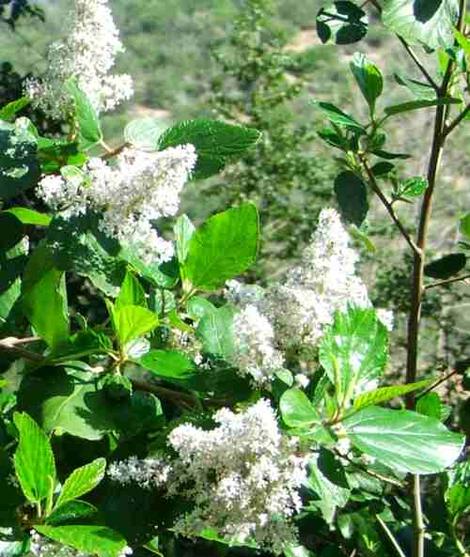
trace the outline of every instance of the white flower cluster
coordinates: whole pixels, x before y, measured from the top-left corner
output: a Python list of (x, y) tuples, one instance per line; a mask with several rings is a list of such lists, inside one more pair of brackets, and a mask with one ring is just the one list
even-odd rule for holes
[[(93, 557), (89, 554), (86, 554), (67, 546), (60, 544), (41, 535), (36, 530), (31, 530), (30, 554), (36, 557)], [(125, 557), (133, 554), (132, 548), (126, 546), (120, 554), (119, 557)]]
[(61, 119), (70, 107), (70, 100), (64, 88), (65, 82), (71, 78), (75, 78), (80, 89), (85, 92), (95, 109), (99, 112), (112, 110), (118, 104), (132, 96), (133, 86), (131, 77), (126, 74), (109, 74), (115, 62), (116, 55), (124, 50), (108, 4), (108, 0), (75, 0), (74, 10), (70, 15), (70, 31), (67, 37), (52, 44), (48, 52), (48, 68), (42, 80), (32, 79), (26, 83), (26, 94), (32, 99), (35, 106), (39, 107), (52, 117)]
[(294, 542), (296, 533), (291, 518), (302, 507), (298, 490), (305, 478), (305, 459), (295, 455), (296, 443), (295, 439), (284, 437), (279, 430), (275, 414), (268, 401), (263, 399), (244, 411), (237, 414), (226, 408), (220, 410), (213, 416), (218, 425), (215, 429), (206, 431), (191, 424), (183, 424), (175, 428), (169, 435), (169, 444), (177, 455), (168, 471), (166, 461), (157, 459), (140, 461), (132, 460), (114, 466), (110, 472), (113, 478), (123, 483), (133, 479), (145, 486), (153, 485), (160, 486), (167, 480), (167, 495), (183, 495), (194, 503), (193, 510), (179, 519), (174, 526), (176, 532), (189, 537), (196, 535), (204, 528), (214, 529), (222, 536), (240, 542), (253, 540), (279, 554), (285, 546)]
[(126, 460), (110, 464), (107, 472), (110, 478), (115, 481), (124, 485), (129, 484), (134, 482), (138, 484), (142, 487), (148, 489), (165, 485), (168, 481), (171, 470), (171, 466), (166, 460), (159, 458), (153, 458), (139, 459), (135, 456), (131, 456)]
[[(238, 366), (240, 375), (250, 375), (255, 383), (265, 387), (282, 365), (282, 351), (306, 347), (313, 348), (318, 346), (326, 326), (332, 323), (336, 311), (346, 311), (348, 304), (363, 307), (371, 307), (366, 286), (356, 274), (355, 267), (359, 255), (349, 246), (349, 237), (341, 222), (339, 214), (333, 209), (324, 209), (320, 214), (318, 226), (309, 245), (305, 250), (300, 265), (291, 269), (283, 282), (274, 284), (265, 289), (251, 285), (244, 285), (236, 281), (227, 282), (226, 299), (240, 308), (234, 319), (235, 354), (232, 362)], [(377, 314), (389, 330), (393, 324), (393, 313), (382, 310)], [(295, 377), (296, 384), (305, 387), (310, 379), (304, 373)]]
[(120, 241), (122, 245), (132, 248), (134, 252), (146, 262), (151, 263), (169, 260), (173, 254), (173, 245), (159, 236), (151, 222), (156, 219), (175, 215), (178, 209), (180, 194), (196, 163), (196, 152), (193, 145), (188, 144), (169, 148), (159, 152), (146, 152), (135, 149), (128, 148), (118, 155), (115, 166), (111, 166), (100, 158), (94, 158), (89, 161), (83, 173), (66, 176), (49, 175), (42, 178), (36, 191), (38, 196), (54, 211), (62, 211), (65, 217), (82, 214), (89, 209), (102, 212), (101, 230)]
[[(262, 399), (243, 412), (236, 414), (226, 408), (220, 410), (213, 416), (219, 426), (213, 430), (205, 431), (190, 424), (183, 424), (172, 431), (169, 437), (169, 443), (178, 454), (180, 481), (183, 485), (191, 484), (188, 494), (196, 504), (194, 510), (179, 520), (175, 526), (177, 531), (185, 535), (195, 534), (203, 527), (213, 528), (222, 535), (238, 541), (253, 539), (262, 546), (267, 546), (277, 553), (295, 538), (295, 531), (289, 519), (300, 510), (301, 502), (298, 490), (305, 478), (305, 464), (303, 459), (294, 455), (296, 441), (282, 436), (278, 428), (275, 413), (267, 400)], [(173, 484), (172, 490), (179, 488)]]
[(318, 226), (309, 245), (305, 250), (300, 265), (290, 270), (283, 284), (273, 286), (267, 293), (265, 301), (267, 314), (273, 321), (280, 345), (285, 348), (292, 346), (317, 346), (327, 325), (332, 323), (335, 311), (345, 311), (348, 304), (364, 307), (371, 306), (365, 285), (355, 272), (355, 265), (358, 259), (356, 252), (349, 247), (349, 237), (341, 222), (339, 214), (334, 209), (323, 209), (320, 215)]
[(249, 304), (235, 315), (233, 323), (235, 355), (232, 362), (237, 366), (241, 375), (248, 375), (256, 385), (268, 385), (275, 372), (283, 368), (283, 356), (274, 346), (274, 330), (269, 320), (261, 314), (255, 305)]

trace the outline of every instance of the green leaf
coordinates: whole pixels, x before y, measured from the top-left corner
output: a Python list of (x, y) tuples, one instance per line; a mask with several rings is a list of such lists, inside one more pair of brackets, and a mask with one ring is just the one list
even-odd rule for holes
[(385, 26), (398, 35), (404, 38), (411, 45), (422, 44), (432, 49), (452, 47), (454, 40), (454, 35), (453, 31), (458, 19), (459, 7), (458, 0), (386, 0), (383, 4), (382, 19)]
[(195, 227), (187, 215), (183, 214), (177, 220), (174, 227), (174, 232), (175, 236), (177, 257), (180, 264), (184, 270), (184, 263), (187, 257), (189, 249), (190, 241), (195, 231)]
[(111, 314), (114, 326), (120, 345), (123, 346), (130, 341), (143, 336), (149, 333), (155, 329), (159, 322), (157, 314), (146, 308), (134, 305), (129, 305), (120, 307), (113, 306)]
[(454, 98), (447, 97), (445, 98), (441, 98), (429, 100), (425, 99), (419, 99), (385, 107), (384, 110), (385, 114), (389, 117), (390, 116), (420, 109), (443, 105), (460, 104), (462, 100)]
[(467, 256), (463, 253), (451, 253), (429, 263), (424, 268), (424, 275), (437, 279), (447, 279), (459, 273), (465, 267), (467, 260)]
[(258, 212), (254, 204), (247, 203), (210, 217), (192, 236), (189, 243), (187, 258), (184, 267), (184, 274), (194, 287), (202, 290), (211, 291), (222, 287), (226, 281), (243, 272), (255, 262), (258, 248), (259, 226)]
[(7, 200), (16, 197), (24, 191), (36, 185), (40, 175), (40, 168), (36, 156), (36, 150), (37, 148), (36, 139), (31, 133), (28, 128), (29, 121), (24, 118), (20, 118), (13, 124), (9, 124), (0, 121), (0, 199)]
[(46, 518), (46, 523), (53, 526), (72, 521), (77, 521), (77, 519), (81, 519), (89, 517), (97, 513), (98, 509), (90, 503), (79, 500), (72, 500), (60, 505), (61, 506), (55, 508), (51, 514)]
[(365, 128), (353, 118), (349, 115), (344, 112), (334, 105), (330, 103), (326, 102), (321, 102), (315, 101), (314, 104), (315, 106), (319, 107), (326, 116), (330, 122), (336, 125), (355, 131), (360, 131), (361, 133), (365, 133)]
[(392, 399), (426, 387), (433, 381), (431, 380), (423, 380), (418, 382), (401, 385), (396, 385), (380, 388), (360, 394), (354, 401), (354, 409), (358, 410), (368, 406), (380, 404), (388, 401)]
[(371, 113), (373, 114), (375, 110), (376, 99), (382, 94), (383, 88), (383, 78), (380, 70), (374, 63), (367, 59), (365, 55), (361, 53), (355, 53), (350, 64), (350, 68), (361, 91), (370, 108)]
[(47, 242), (57, 268), (64, 271), (72, 271), (82, 276), (89, 278), (93, 284), (108, 296), (115, 296), (124, 279), (127, 267), (126, 262), (118, 256), (122, 255), (117, 241), (104, 235), (99, 228), (99, 217), (93, 213), (65, 219), (58, 217), (54, 218), (48, 230)]
[(321, 422), (319, 414), (304, 392), (297, 388), (292, 388), (285, 391), (280, 398), (279, 407), (283, 420), (288, 427), (307, 427)]
[(408, 78), (404, 76), (398, 74), (394, 74), (395, 79), (398, 84), (405, 87), (418, 99), (432, 100), (435, 99), (436, 95), (435, 89), (427, 82), (423, 82), (413, 79)]
[(331, 451), (321, 447), (319, 454), (313, 455), (309, 463), (309, 475), (305, 486), (314, 491), (317, 497), (309, 505), (319, 509), (324, 519), (329, 525), (334, 522), (336, 508), (345, 506), (349, 499), (350, 491), (345, 472), (341, 464)]
[(342, 214), (346, 220), (360, 227), (367, 215), (369, 207), (367, 196), (367, 189), (365, 183), (357, 175), (350, 171), (344, 171), (335, 178), (334, 187), (337, 200)]
[(460, 454), (463, 447), (464, 437), (460, 434), (451, 432), (438, 420), (413, 412), (405, 410), (393, 410), (377, 407), (368, 407), (345, 419), (342, 424), (348, 437), (356, 448), (397, 472), (407, 472), (415, 474), (430, 474), (439, 472), (453, 464)]
[(31, 225), (42, 226), (47, 227), (50, 223), (52, 219), (49, 215), (24, 207), (14, 207), (6, 210), (4, 213), (8, 213), (14, 216), (23, 224), (27, 225)]
[(385, 328), (378, 319), (374, 310), (351, 307), (344, 313), (336, 313), (334, 322), (326, 331), (321, 342), (319, 350), (319, 359), (330, 380), (335, 385), (337, 401), (341, 404), (346, 404), (353, 398), (354, 392), (357, 388), (382, 375), (387, 361), (387, 333)]
[(113, 401), (100, 386), (94, 373), (56, 367), (50, 368), (43, 368), (37, 372), (30, 373), (23, 378), (18, 395), (18, 407), (32, 415), (46, 432), (60, 435), (64, 433), (92, 441), (100, 440), (111, 432), (125, 438), (131, 437), (143, 431), (152, 430), (161, 426), (161, 406), (158, 399), (151, 394), (138, 391), (134, 392), (131, 397), (124, 400)]
[(419, 176), (407, 179), (405, 182), (401, 183), (397, 191), (394, 195), (395, 198), (412, 198), (421, 196), (426, 190), (428, 186), (428, 182), (427, 179)]
[(441, 401), (438, 394), (434, 392), (430, 392), (425, 395), (421, 397), (419, 397), (416, 403), (416, 412), (431, 417), (441, 420), (442, 412), (442, 406)]
[(401, 153), (394, 153), (390, 152), (380, 149), (376, 149), (371, 152), (375, 155), (386, 160), (402, 159), (406, 159), (410, 158), (410, 155)]
[(79, 131), (79, 144), (82, 149), (87, 150), (101, 141), (103, 137), (98, 116), (96, 112), (84, 92), (78, 86), (74, 79), (70, 79), (65, 83), (65, 88), (72, 98), (75, 106), (75, 115), (77, 120)]
[(117, 532), (107, 527), (96, 525), (71, 525), (57, 526), (35, 525), (34, 529), (41, 534), (55, 541), (71, 547), (84, 553), (96, 555), (99, 557), (120, 557), (127, 544), (126, 540)]
[(115, 302), (115, 307), (120, 308), (124, 306), (131, 305), (146, 307), (147, 305), (145, 292), (141, 284), (136, 276), (128, 270), (126, 273), (125, 277), (120, 289), (119, 294)]
[(455, 465), (453, 469), (448, 472), (448, 478), (449, 482), (448, 487), (444, 495), (448, 510), (452, 517), (456, 517), (468, 511), (470, 507), (470, 461), (466, 460)]
[(197, 328), (197, 335), (201, 340), (203, 344), (203, 351), (222, 358), (229, 359), (234, 350), (234, 344), (232, 328), (234, 311), (230, 306), (224, 306), (213, 310), (213, 312), (207, 312), (201, 319)]
[(29, 105), (31, 101), (28, 97), (23, 97), (13, 101), (3, 106), (0, 110), (0, 120), (11, 121), (17, 114), (19, 112), (24, 108)]
[(55, 268), (50, 252), (43, 243), (35, 251), (31, 257), (26, 268), (23, 282), (22, 301), (24, 312), (37, 334), (43, 338), (50, 347), (54, 348), (67, 340), (69, 335), (69, 324), (67, 300), (64, 274)]
[(54, 457), (48, 437), (31, 417), (25, 413), (21, 413), (15, 412), (13, 419), (16, 427), (19, 433), (19, 443), (14, 456), (14, 463), (16, 474), (22, 490), (25, 496), (30, 502), (35, 503), (39, 502), (50, 495), (51, 489), (54, 485), (56, 480), (56, 473)]
[(187, 313), (193, 320), (198, 321), (207, 314), (217, 311), (217, 308), (207, 299), (200, 296), (192, 296), (188, 301), (186, 308)]
[(151, 350), (139, 359), (138, 363), (153, 374), (158, 377), (177, 384), (191, 386), (191, 381), (198, 372), (194, 364), (184, 353), (174, 350)]
[(366, 35), (367, 31), (368, 21), (366, 12), (352, 2), (344, 0), (333, 2), (327, 6), (320, 9), (316, 18), (316, 23), (317, 33), (320, 39), (324, 43), (333, 42), (337, 44), (350, 44), (359, 41)]
[(74, 500), (91, 491), (100, 483), (104, 476), (106, 467), (106, 460), (103, 458), (97, 458), (92, 462), (79, 468), (75, 469), (65, 481), (63, 485), (55, 505), (55, 509), (70, 501)]
[(14, 317), (16, 305), (15, 305), (21, 294), (21, 276), (27, 263), (28, 247), (28, 242), (23, 241), (23, 228), (16, 218), (6, 213), (0, 213), (0, 326), (7, 322)]
[(260, 140), (260, 133), (255, 129), (226, 123), (214, 120), (202, 119), (197, 119), (180, 122), (168, 129), (161, 135), (158, 146), (160, 150), (177, 145), (192, 144), (196, 148), (197, 156), (197, 162), (194, 174), (195, 178), (206, 178), (217, 173), (229, 162), (242, 156), (247, 150), (255, 145)]
[(151, 117), (145, 117), (130, 121), (124, 129), (124, 137), (127, 143), (129, 143), (139, 149), (147, 151), (154, 151), (158, 149), (159, 138), (167, 127), (161, 120)]
[(377, 163), (371, 168), (372, 173), (377, 177), (381, 177), (386, 176), (390, 174), (394, 171), (395, 167), (396, 166), (392, 163), (384, 161), (381, 161)]
[(470, 213), (467, 214), (460, 218), (460, 232), (469, 239), (470, 239)]

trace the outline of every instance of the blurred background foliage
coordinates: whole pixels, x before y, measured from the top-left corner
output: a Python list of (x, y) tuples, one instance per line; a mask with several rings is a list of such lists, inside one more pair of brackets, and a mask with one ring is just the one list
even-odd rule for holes
[[(311, 101), (327, 99), (359, 117), (367, 110), (354, 86), (348, 65), (357, 45), (341, 47), (320, 44), (315, 29), (315, 15), (324, 2), (313, 0), (112, 0), (111, 4), (127, 50), (119, 59), (119, 69), (133, 75), (137, 93), (131, 102), (105, 119), (106, 135), (112, 145), (122, 143), (122, 126), (132, 118), (153, 117), (165, 125), (173, 121), (201, 116), (216, 117), (257, 127), (264, 135), (258, 147), (216, 179), (194, 182), (187, 187), (182, 208), (197, 221), (242, 199), (253, 199), (259, 206), (263, 223), (263, 242), (259, 264), (247, 279), (266, 283), (279, 275), (299, 256), (312, 231), (320, 208), (335, 203), (333, 189), (336, 165), (331, 153), (316, 135), (323, 124)], [(20, 97), (24, 77), (44, 71), (47, 45), (61, 34), (70, 0), (39, 0), (31, 4), (16, 0), (1, 0), (0, 5), (0, 104)], [(367, 225), (373, 248), (358, 241), (357, 249), (361, 251), (362, 273), (378, 305), (394, 310), (396, 320), (390, 373), (403, 378), (405, 324), (403, 314), (407, 307), (409, 264), (404, 255), (406, 247), (380, 207), (373, 202)], [(467, 284), (457, 284), (440, 296), (430, 296), (424, 310), (424, 325), (421, 343), (421, 369), (435, 373), (448, 370), (470, 356), (468, 308), (470, 304)], [(453, 250), (458, 239), (457, 218), (470, 209), (470, 193), (466, 183), (470, 162), (461, 152), (470, 138), (467, 126), (454, 134), (442, 169), (430, 245), (437, 256)], [(370, 25), (370, 32), (359, 48), (382, 69), (388, 84), (381, 101), (387, 104), (409, 100), (409, 92), (395, 82), (395, 72), (418, 77), (400, 44), (379, 26)], [(397, 120), (399, 124), (390, 129), (390, 146), (413, 155), (403, 166), (409, 176), (422, 174), (427, 160), (431, 121), (429, 111), (423, 110)], [(417, 204), (401, 209), (405, 224), (413, 228)], [(462, 391), (459, 382), (447, 382), (447, 396), (453, 397)], [(35, 113), (34, 121), (54, 133), (54, 125)], [(89, 292), (83, 298), (94, 299)]]

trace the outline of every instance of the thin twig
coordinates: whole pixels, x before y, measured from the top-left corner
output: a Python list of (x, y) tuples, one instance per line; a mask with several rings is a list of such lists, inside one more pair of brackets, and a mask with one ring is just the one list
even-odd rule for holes
[(398, 39), (421, 72), (424, 77), (428, 82), (431, 87), (438, 93), (439, 87), (438, 85), (429, 73), (416, 54), (404, 38), (398, 35), (397, 34)]
[(365, 157), (361, 157), (360, 159), (364, 169), (365, 170), (371, 187), (374, 192), (379, 198), (404, 238), (415, 253), (419, 253), (420, 251), (418, 247), (408, 232), (403, 225), (395, 212), (392, 204), (388, 200), (380, 188), (372, 171), (369, 166)]
[(440, 281), (435, 282), (427, 285), (425, 286), (425, 290), (436, 287), (443, 286), (457, 282), (463, 281), (469, 279), (470, 279), (470, 273), (456, 277), (454, 277)]
[(179, 391), (175, 391), (162, 386), (153, 384), (141, 380), (133, 379), (131, 380), (133, 388), (137, 390), (151, 393), (163, 398), (170, 400), (175, 403), (186, 408), (192, 408), (198, 405), (198, 399), (192, 395)]
[[(405, 39), (399, 35), (396, 35), (398, 39), (403, 46), (426, 80), (429, 84), (437, 93), (439, 89), (439, 86), (429, 73), (414, 51)], [(375, 0), (368, 0), (377, 10), (380, 15), (382, 12), (382, 8), (379, 3)]]
[(368, 469), (368, 468), (353, 460), (347, 455), (341, 453), (335, 450), (335, 454), (340, 458), (345, 460), (353, 466), (367, 474), (379, 480), (394, 486), (398, 487), (403, 488), (403, 483), (398, 480), (389, 477)]
[(458, 373), (458, 370), (455, 369), (450, 372), (425, 389), (425, 390), (420, 393), (415, 397), (416, 399), (417, 400), (421, 398), (439, 386)]
[(31, 337), (23, 339), (19, 339), (15, 337), (7, 337), (0, 340), (0, 350), (8, 351), (16, 354), (21, 357), (33, 362), (41, 362), (45, 359), (42, 355), (23, 348), (20, 346), (23, 344), (33, 342), (40, 340), (36, 337)]
[(124, 143), (115, 148), (109, 148), (107, 145), (106, 149), (106, 153), (105, 153), (100, 157), (104, 160), (106, 160), (114, 157), (121, 153), (127, 146), (128, 148), (128, 143)]
[(376, 518), (378, 522), (384, 531), (399, 556), (400, 557), (406, 557), (405, 553), (404, 552), (393, 534), (383, 519), (382, 519), (377, 513)]
[(469, 103), (448, 126), (446, 126), (443, 133), (444, 137), (446, 137), (463, 121), (470, 112), (470, 103)]

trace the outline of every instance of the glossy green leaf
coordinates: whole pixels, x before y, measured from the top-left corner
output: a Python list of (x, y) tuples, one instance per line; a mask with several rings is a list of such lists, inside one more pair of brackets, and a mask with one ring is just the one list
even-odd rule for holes
[(135, 391), (130, 398), (116, 401), (110, 398), (97, 382), (95, 373), (55, 367), (53, 368), (42, 368), (38, 372), (28, 374), (22, 381), (18, 395), (18, 407), (32, 415), (46, 432), (60, 435), (65, 433), (91, 441), (98, 441), (111, 432), (123, 438), (131, 437), (143, 431), (160, 427), (162, 411), (159, 400), (150, 393)]
[(438, 394), (434, 392), (430, 392), (425, 395), (421, 397), (419, 397), (416, 403), (416, 412), (431, 417), (441, 420), (442, 412), (442, 406), (440, 398)]
[(345, 506), (349, 499), (350, 494), (350, 490), (345, 472), (341, 464), (331, 451), (321, 447), (319, 453), (312, 455), (309, 465), (309, 473), (306, 486), (315, 492), (316, 496), (310, 503), (310, 506), (319, 509), (325, 521), (330, 524), (334, 523), (335, 514), (337, 509)]
[(459, 273), (466, 266), (467, 256), (463, 253), (451, 253), (429, 263), (424, 268), (424, 275), (437, 279), (447, 279)]
[(460, 99), (453, 98), (447, 97), (449, 98), (441, 98), (428, 100), (426, 99), (419, 99), (385, 107), (384, 111), (387, 116), (391, 116), (407, 112), (436, 106), (445, 105), (457, 104), (462, 103)]
[(50, 224), (51, 220), (51, 216), (25, 207), (15, 207), (8, 209), (3, 212), (11, 214), (17, 218), (22, 224), (29, 225), (43, 226), (46, 227)]
[(365, 128), (352, 117), (344, 112), (334, 105), (330, 103), (326, 102), (315, 102), (314, 105), (321, 109), (331, 123), (351, 130), (360, 132), (365, 133)]
[(234, 348), (234, 344), (232, 327), (234, 311), (229, 305), (216, 309), (212, 312), (207, 312), (200, 320), (197, 330), (197, 335), (201, 340), (203, 344), (203, 350), (208, 353), (227, 359), (233, 354)]
[(64, 219), (60, 217), (55, 217), (48, 228), (47, 242), (57, 268), (64, 271), (72, 271), (80, 275), (89, 278), (94, 285), (108, 296), (116, 296), (125, 276), (127, 265), (125, 261), (119, 257), (121, 254), (120, 247), (117, 241), (104, 235), (99, 228), (99, 216), (91, 214), (87, 214)]
[(70, 79), (65, 83), (65, 88), (72, 98), (75, 106), (75, 114), (79, 130), (79, 143), (82, 149), (87, 150), (101, 141), (103, 137), (101, 129), (98, 115), (85, 94), (78, 86), (74, 79)]
[(67, 340), (69, 335), (69, 322), (66, 290), (64, 273), (55, 268), (51, 253), (45, 245), (40, 245), (32, 255), (26, 268), (23, 281), (22, 306), (24, 312), (37, 334), (43, 338), (50, 347), (54, 348)]
[(53, 526), (63, 524), (72, 521), (83, 520), (84, 518), (88, 518), (96, 514), (98, 510), (95, 506), (87, 502), (79, 500), (71, 500), (55, 508), (47, 518), (46, 523)]
[(292, 388), (285, 391), (280, 398), (279, 406), (282, 418), (286, 425), (290, 427), (307, 427), (321, 422), (319, 414), (304, 392), (297, 388)]
[(404, 38), (410, 44), (422, 44), (432, 49), (452, 47), (454, 40), (454, 28), (457, 22), (459, 7), (459, 0), (385, 0), (383, 4), (382, 17), (383, 22), (390, 30)]
[(117, 532), (107, 527), (96, 525), (71, 525), (57, 526), (35, 525), (34, 529), (43, 535), (55, 541), (71, 547), (86, 554), (96, 555), (99, 557), (120, 557), (127, 544), (125, 539)]
[(424, 82), (409, 78), (405, 76), (398, 74), (394, 74), (395, 79), (398, 84), (405, 87), (412, 93), (415, 98), (420, 99), (431, 100), (435, 99), (436, 95), (436, 91), (428, 82)]
[(147, 305), (145, 291), (137, 277), (129, 271), (127, 271), (118, 295), (115, 301), (115, 308), (122, 308), (123, 306), (132, 305), (146, 307)]
[(318, 36), (323, 43), (350, 44), (361, 40), (367, 33), (368, 20), (366, 12), (352, 2), (347, 0), (333, 2), (321, 8), (316, 17), (316, 27)]
[(470, 239), (470, 213), (467, 214), (460, 218), (460, 232), (468, 239)]
[(159, 322), (157, 314), (146, 308), (134, 305), (121, 306), (123, 307), (115, 306), (111, 313), (115, 330), (121, 346), (136, 338), (142, 337), (155, 329)]
[(372, 406), (356, 413), (342, 422), (345, 431), (354, 446), (366, 454), (375, 458), (381, 463), (398, 472), (407, 472), (417, 474), (430, 474), (439, 472), (452, 465), (460, 454), (463, 447), (464, 438), (461, 434), (450, 432), (439, 420), (413, 412), (405, 410), (393, 410)]
[(335, 178), (334, 189), (339, 206), (342, 214), (346, 220), (360, 227), (367, 215), (369, 208), (367, 196), (367, 189), (363, 180), (351, 171), (344, 171)]
[(98, 458), (92, 462), (79, 468), (75, 469), (65, 481), (63, 485), (56, 503), (56, 509), (68, 502), (78, 498), (91, 491), (100, 483), (104, 476), (106, 467), (106, 460), (103, 458)]
[(187, 215), (183, 214), (177, 220), (174, 227), (174, 232), (175, 236), (177, 257), (182, 269), (184, 269), (184, 263), (187, 257), (189, 249), (190, 241), (195, 231), (195, 227)]
[(354, 409), (357, 410), (361, 409), (367, 406), (376, 405), (386, 402), (395, 398), (403, 396), (407, 394), (426, 387), (433, 381), (431, 380), (425, 380), (409, 384), (388, 386), (369, 391), (361, 394), (354, 399)]
[(361, 53), (355, 53), (351, 62), (350, 65), (351, 70), (362, 93), (370, 108), (371, 113), (374, 113), (376, 101), (383, 91), (383, 78), (380, 70), (374, 63), (367, 59), (365, 55)]
[(146, 369), (159, 378), (180, 384), (187, 384), (189, 385), (196, 372), (196, 368), (194, 364), (184, 353), (174, 350), (151, 350), (139, 359), (139, 363)]
[(259, 141), (260, 133), (255, 129), (214, 120), (204, 119), (195, 119), (181, 122), (167, 129), (159, 139), (159, 150), (178, 145), (191, 144), (196, 148), (197, 156), (197, 162), (194, 174), (195, 178), (205, 178), (217, 173), (230, 161), (238, 158)]
[(319, 353), (320, 362), (325, 370), (330, 380), (335, 386), (337, 400), (342, 404), (346, 404), (353, 398), (356, 388), (378, 378), (383, 373), (387, 360), (387, 352), (388, 342), (386, 329), (378, 319), (374, 310), (350, 307), (346, 313), (337, 312), (333, 323), (326, 331), (320, 344)]
[(13, 101), (12, 101), (0, 108), (0, 120), (8, 121), (12, 121), (17, 114), (24, 108), (30, 104), (31, 100), (27, 97), (22, 97), (18, 99)]
[(227, 280), (233, 278), (247, 269), (255, 262), (258, 248), (259, 228), (258, 212), (254, 204), (247, 203), (210, 217), (201, 227), (196, 230), (190, 239), (186, 261), (184, 265), (184, 274), (194, 287), (208, 291), (215, 290), (223, 286)]
[(470, 508), (470, 462), (468, 459), (458, 463), (448, 473), (448, 486), (444, 495), (448, 510), (451, 516), (455, 518), (462, 514), (467, 512)]
[(397, 198), (413, 198), (421, 196), (426, 190), (428, 186), (428, 182), (427, 179), (419, 176), (408, 179), (399, 185), (398, 189), (394, 195)]
[(16, 475), (25, 496), (29, 501), (34, 503), (39, 502), (49, 496), (56, 480), (56, 473), (54, 457), (48, 437), (28, 414), (16, 412), (14, 416), (14, 422), (19, 434), (19, 443), (14, 455), (14, 464)]

